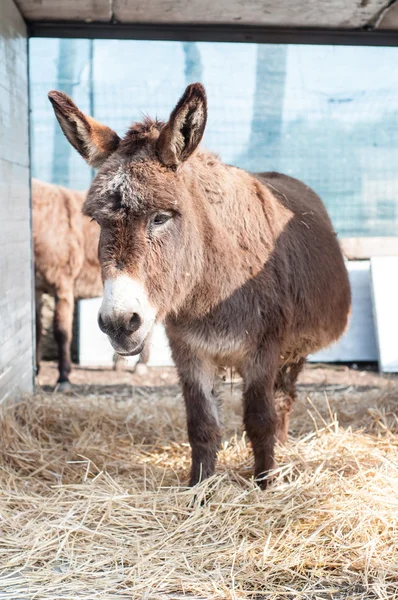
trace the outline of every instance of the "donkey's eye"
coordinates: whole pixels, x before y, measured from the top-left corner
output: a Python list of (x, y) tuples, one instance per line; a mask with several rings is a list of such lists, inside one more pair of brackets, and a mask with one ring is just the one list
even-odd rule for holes
[(172, 217), (171, 213), (164, 212), (160, 212), (153, 215), (150, 222), (151, 227), (156, 227), (160, 226), (164, 224)]

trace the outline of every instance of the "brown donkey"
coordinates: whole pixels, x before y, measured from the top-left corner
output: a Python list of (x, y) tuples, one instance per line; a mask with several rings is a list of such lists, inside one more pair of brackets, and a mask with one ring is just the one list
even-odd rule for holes
[[(41, 316), (42, 294), (47, 293), (55, 298), (54, 327), (54, 335), (58, 349), (59, 371), (58, 385), (61, 390), (70, 387), (69, 378), (71, 368), (70, 345), (71, 347), (74, 304), (74, 300), (102, 296), (103, 290), (98, 253), (99, 226), (82, 214), (82, 207), (87, 194), (32, 179), (33, 232), (35, 265), (36, 310), (36, 370), (39, 371), (40, 364)], [(149, 342), (140, 357), (140, 371), (144, 373), (145, 365), (149, 358)], [(114, 358), (115, 366), (120, 362), (117, 353)]]
[(350, 287), (342, 255), (328, 215), (318, 196), (304, 184), (292, 178), (274, 173), (250, 174), (238, 168), (225, 165), (214, 154), (198, 149), (206, 125), (207, 107), (205, 91), (199, 83), (188, 87), (166, 123), (147, 119), (132, 126), (122, 140), (110, 129), (82, 113), (64, 93), (54, 91), (48, 94), (64, 134), (91, 166), (99, 167), (83, 209), (101, 228), (99, 254), (104, 284), (104, 298), (98, 317), (99, 325), (118, 352), (128, 355), (139, 353), (156, 320), (164, 320), (183, 389), (192, 455), (191, 486), (213, 474), (221, 438), (219, 407), (214, 392), (215, 377), (220, 366), (235, 366), (244, 378), (244, 424), (253, 447), (256, 479), (265, 488), (268, 473), (274, 466), (274, 441), (286, 439), (289, 414), (294, 399), (296, 379), (307, 355), (335, 341), (345, 329), (350, 306)]

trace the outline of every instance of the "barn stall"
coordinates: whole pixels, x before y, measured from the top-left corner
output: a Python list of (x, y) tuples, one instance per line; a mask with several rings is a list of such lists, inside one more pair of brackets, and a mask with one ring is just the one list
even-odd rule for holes
[[(161, 52), (180, 52), (180, 42), (190, 43), (184, 50), (192, 75), (198, 73), (198, 55), (206, 55), (200, 44), (236, 44), (234, 60), (247, 64), (260, 47), (273, 49), (274, 90), (281, 82), (279, 66), (287, 44), (324, 44), (337, 46), (335, 57), (322, 56), (328, 65), (345, 60), (339, 49), (346, 44), (359, 48), (392, 49), (397, 43), (398, 18), (395, 3), (378, 0), (304, 4), (292, 10), (287, 2), (221, 3), (216, 5), (124, 2), (37, 2), (5, 0), (0, 7), (2, 86), (1, 90), (2, 246), (0, 269), (2, 288), (2, 350), (0, 354), (0, 390), (3, 403), (1, 448), (0, 511), (2, 521), (0, 597), (79, 598), (184, 598), (393, 598), (398, 594), (397, 549), (397, 385), (395, 377), (383, 377), (360, 366), (361, 361), (377, 363), (381, 371), (396, 372), (396, 254), (396, 190), (392, 144), (371, 140), (374, 147), (366, 165), (369, 175), (360, 187), (360, 196), (351, 196), (346, 182), (364, 178), (357, 163), (339, 179), (332, 171), (323, 183), (322, 194), (344, 196), (348, 209), (328, 203), (349, 262), (354, 298), (352, 325), (342, 342), (312, 360), (316, 363), (302, 375), (288, 446), (278, 448), (276, 481), (264, 495), (251, 482), (251, 452), (241, 426), (241, 381), (231, 372), (220, 385), (224, 406), (225, 429), (217, 476), (194, 493), (185, 487), (190, 463), (182, 402), (163, 329), (156, 330), (150, 364), (155, 365), (145, 376), (132, 373), (130, 367), (113, 373), (111, 350), (95, 323), (99, 299), (78, 302), (76, 348), (81, 364), (75, 368), (72, 395), (53, 395), (55, 365), (45, 365), (33, 396), (34, 308), (29, 180), (31, 167), (35, 176), (71, 187), (86, 188), (92, 176), (77, 156), (68, 155), (47, 103), (46, 92), (57, 83), (101, 120), (119, 119), (118, 127), (125, 127), (140, 109), (167, 112), (169, 100), (146, 101), (157, 97), (150, 85), (146, 92), (134, 86), (129, 115), (113, 113), (120, 90), (103, 107), (98, 103), (102, 69), (115, 60), (114, 40), (163, 41)], [(207, 144), (233, 160), (239, 160), (239, 134), (233, 142), (215, 129)], [(353, 100), (333, 93), (325, 116), (331, 119)], [(59, 57), (70, 74), (48, 78), (45, 59)], [(177, 82), (170, 77), (170, 99), (184, 83), (183, 69)], [(213, 99), (219, 117), (229, 106), (221, 95)], [(243, 93), (231, 118), (232, 125), (247, 104)], [(283, 153), (289, 169), (297, 156), (285, 144)], [(357, 370), (326, 365), (337, 362), (360, 363)], [(32, 115), (30, 161), (28, 121), (29, 89)], [(372, 122), (378, 103), (366, 106), (365, 117)], [(279, 100), (276, 92), (268, 105), (270, 119)], [(250, 152), (244, 157), (250, 167), (260, 168)], [(393, 120), (384, 125), (393, 141), (395, 128)], [(277, 123), (268, 142), (279, 143)], [(358, 104), (342, 116), (352, 120)], [(142, 57), (142, 79), (149, 72)], [(27, 72), (29, 36), (30, 85)], [(135, 57), (147, 47), (135, 47)], [(107, 49), (94, 39), (108, 41)], [(372, 88), (370, 75), (363, 86)], [(371, 164), (381, 177), (372, 176)], [(71, 71), (71, 56), (78, 57)], [(311, 169), (304, 176), (311, 182)]]

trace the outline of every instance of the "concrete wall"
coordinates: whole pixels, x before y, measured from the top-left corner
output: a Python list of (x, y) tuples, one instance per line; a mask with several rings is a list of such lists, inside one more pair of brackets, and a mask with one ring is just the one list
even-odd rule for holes
[(13, 0), (0, 0), (0, 7), (0, 403), (18, 390), (31, 392), (33, 385), (33, 350), (32, 273), (30, 186), (28, 130), (28, 89), (26, 28), (23, 20)]

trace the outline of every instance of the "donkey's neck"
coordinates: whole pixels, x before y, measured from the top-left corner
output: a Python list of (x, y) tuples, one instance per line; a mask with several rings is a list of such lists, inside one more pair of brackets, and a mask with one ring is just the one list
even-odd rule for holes
[(213, 155), (199, 152), (192, 161), (186, 175), (193, 193), (193, 204), (200, 224), (203, 255), (202, 269), (197, 275), (196, 283), (186, 300), (184, 308), (193, 315), (200, 316), (207, 313), (241, 287), (260, 272), (272, 253), (277, 239), (290, 217), (289, 213), (266, 186), (255, 176), (235, 167), (225, 165)]

